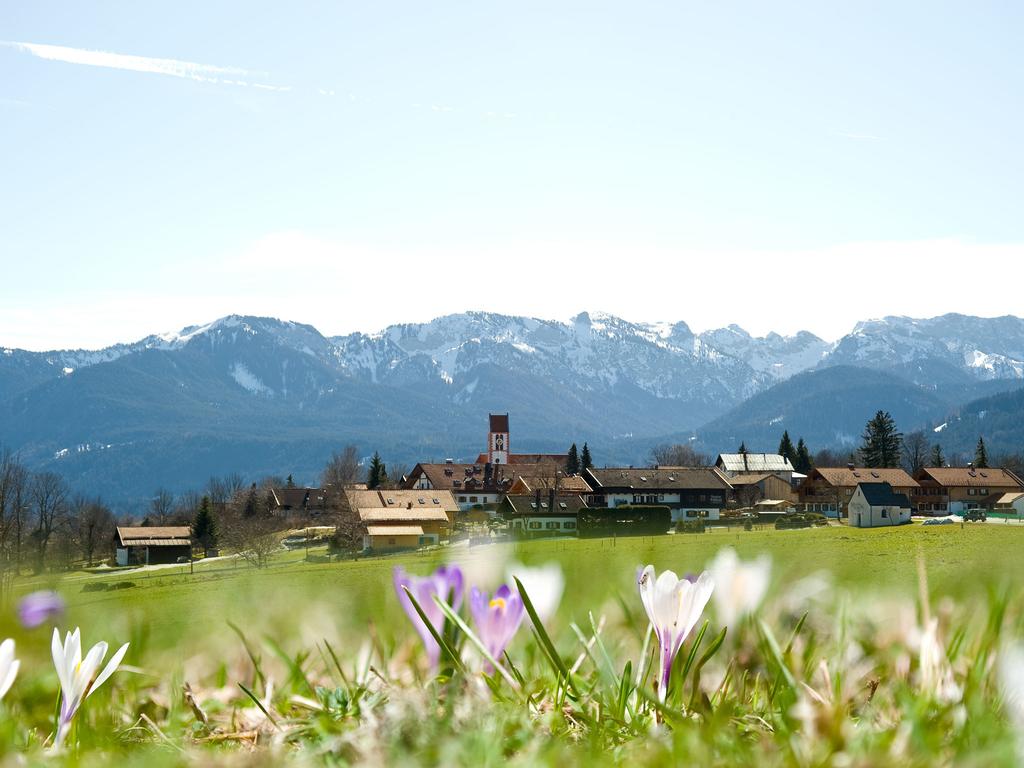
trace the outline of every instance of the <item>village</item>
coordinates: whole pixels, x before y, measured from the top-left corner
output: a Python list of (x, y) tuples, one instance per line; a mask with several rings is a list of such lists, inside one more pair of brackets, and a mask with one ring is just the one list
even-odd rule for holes
[[(720, 455), (709, 466), (594, 467), (587, 445), (580, 454), (574, 444), (566, 454), (513, 453), (510, 415), (490, 413), (486, 449), (472, 462), (421, 462), (386, 487), (364, 482), (345, 483), (340, 487), (270, 487), (265, 509), (277, 524), (233, 544), (239, 552), (261, 537), (269, 548), (281, 545), (280, 531), (294, 531), (284, 545), (308, 544), (310, 539), (348, 542), (347, 549), (365, 555), (410, 550), (467, 540), (474, 544), (509, 539), (616, 536), (702, 533), (714, 527), (793, 529), (832, 525), (869, 528), (905, 525), (918, 516), (937, 522), (1024, 518), (1024, 481), (1009, 469), (982, 467), (923, 467), (911, 475), (904, 469), (855, 466), (813, 467), (806, 473), (797, 472), (788, 456), (745, 451)], [(115, 541), (117, 566), (188, 562), (203, 537), (193, 526), (117, 526)], [(200, 547), (209, 556), (218, 550)]]

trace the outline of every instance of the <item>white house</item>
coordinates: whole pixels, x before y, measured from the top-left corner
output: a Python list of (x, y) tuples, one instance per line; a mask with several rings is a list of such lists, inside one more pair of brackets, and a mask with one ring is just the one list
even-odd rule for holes
[(1018, 492), (1016, 493), (1007, 493), (1002, 495), (996, 503), (994, 507), (995, 512), (1010, 514), (1015, 514), (1019, 516), (1024, 516), (1024, 492)]
[(628, 505), (653, 505), (670, 507), (672, 522), (702, 519), (718, 520), (732, 489), (724, 474), (715, 467), (659, 467), (655, 468), (590, 468), (583, 473), (583, 478), (593, 490), (587, 502), (591, 506), (613, 508)]
[(848, 504), (848, 508), (850, 525), (854, 527), (876, 527), (893, 526), (909, 523), (911, 519), (911, 502), (905, 494), (896, 493), (890, 484), (885, 482), (858, 484)]

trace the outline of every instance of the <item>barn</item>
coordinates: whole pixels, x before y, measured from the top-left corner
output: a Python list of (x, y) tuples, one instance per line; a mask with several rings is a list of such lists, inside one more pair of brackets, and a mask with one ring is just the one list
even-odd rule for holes
[(155, 526), (125, 527), (117, 527), (115, 537), (116, 561), (119, 566), (176, 563), (182, 557), (191, 558), (192, 548), (191, 532), (188, 526)]

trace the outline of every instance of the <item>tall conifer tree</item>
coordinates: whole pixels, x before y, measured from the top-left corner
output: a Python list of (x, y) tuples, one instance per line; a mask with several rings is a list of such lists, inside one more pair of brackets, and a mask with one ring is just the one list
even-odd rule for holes
[(791, 464), (795, 466), (797, 458), (796, 451), (787, 430), (784, 432), (779, 445), (778, 454), (789, 460)]
[(580, 471), (580, 461), (577, 447), (575, 443), (573, 443), (570, 448), (567, 456), (566, 469), (567, 474), (572, 475), (577, 475)]
[(880, 410), (866, 425), (860, 452), (861, 459), (866, 467), (877, 468), (899, 468), (901, 456), (903, 435), (897, 429), (895, 422), (890, 413)]
[(585, 441), (580, 457), (580, 465), (581, 471), (592, 468), (593, 467), (593, 463), (590, 450), (588, 445)]
[(987, 449), (984, 442), (983, 437), (980, 437), (976, 448), (974, 462), (976, 468), (988, 468), (989, 464), (988, 465)]

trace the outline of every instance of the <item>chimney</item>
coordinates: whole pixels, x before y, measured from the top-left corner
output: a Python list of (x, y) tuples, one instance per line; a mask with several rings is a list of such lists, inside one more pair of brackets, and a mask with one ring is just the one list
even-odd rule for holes
[(549, 505), (549, 510), (554, 511), (555, 507), (555, 497), (556, 493), (554, 489), (550, 489), (549, 492), (549, 500), (548, 507)]
[(535, 493), (535, 504), (537, 512), (540, 512), (541, 508), (541, 490), (538, 488)]
[(742, 453), (744, 465), (744, 472), (748, 471), (748, 461), (747, 452), (745, 449)]
[(855, 465), (852, 463), (848, 463), (847, 466), (848, 470), (852, 471), (855, 469)]
[(407, 509), (412, 509), (412, 502), (410, 501), (408, 502), (407, 503)]

